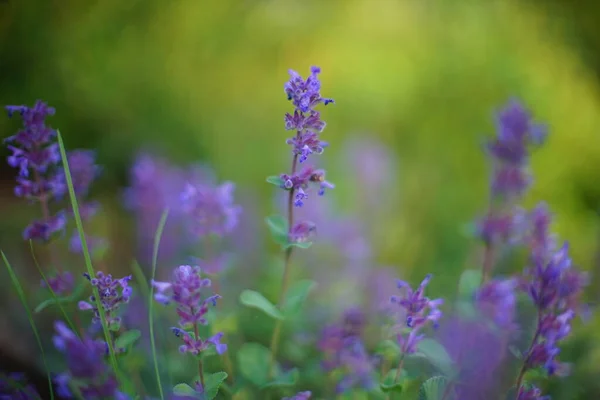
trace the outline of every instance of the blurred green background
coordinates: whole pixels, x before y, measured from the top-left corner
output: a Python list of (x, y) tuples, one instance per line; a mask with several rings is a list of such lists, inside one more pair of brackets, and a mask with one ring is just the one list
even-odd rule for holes
[[(285, 171), (289, 158), (282, 116), (291, 109), (282, 90), (290, 67), (305, 75), (312, 64), (322, 67), (323, 96), (335, 98), (337, 104), (322, 111), (328, 126), (323, 136), (332, 144), (323, 157), (337, 188), (331, 194), (340, 210), (352, 211), (353, 201), (364, 194), (345, 168), (337, 167), (345, 140), (352, 135), (374, 139), (391, 149), (399, 160), (394, 187), (399, 193), (398, 201), (377, 224), (375, 252), (378, 263), (402, 266), (402, 275), (419, 279), (425, 269), (436, 274), (430, 293), (452, 293), (460, 270), (477, 263), (477, 242), (465, 235), (463, 227), (484, 211), (486, 205), (488, 166), (480, 146), (486, 136), (493, 134), (493, 112), (513, 95), (523, 100), (537, 120), (549, 124), (550, 140), (532, 158), (535, 183), (526, 204), (545, 199), (556, 214), (556, 231), (571, 242), (575, 262), (594, 273), (599, 264), (600, 148), (600, 9), (593, 0), (576, 2), (544, 1), (263, 0), (97, 1), (7, 0), (0, 2), (0, 104), (30, 104), (40, 97), (58, 109), (50, 124), (62, 131), (68, 148), (95, 148), (105, 171), (96, 192), (107, 212), (96, 228), (117, 242), (108, 263), (117, 266), (129, 263), (134, 230), (125, 228), (127, 214), (122, 210), (120, 192), (128, 183), (128, 169), (139, 148), (152, 148), (180, 163), (203, 161), (212, 164), (220, 178), (235, 181), (242, 192), (254, 192), (262, 215), (273, 211), (273, 189), (264, 183), (265, 176)], [(556, 389), (556, 399), (582, 399), (575, 388), (584, 386), (587, 393), (599, 393), (600, 340), (594, 338), (598, 322), (580, 328), (582, 338), (598, 341), (577, 360), (576, 374)], [(18, 239), (30, 211), (12, 196), (14, 170), (1, 166), (1, 247), (28, 250)], [(2, 138), (11, 135), (19, 124), (0, 117)], [(594, 282), (589, 294), (596, 301), (598, 285)]]

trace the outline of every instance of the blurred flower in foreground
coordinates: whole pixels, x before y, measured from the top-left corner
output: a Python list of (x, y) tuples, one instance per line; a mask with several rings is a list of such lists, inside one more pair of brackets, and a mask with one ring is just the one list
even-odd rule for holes
[(57, 334), (53, 339), (55, 347), (65, 355), (67, 364), (67, 372), (58, 375), (55, 379), (58, 395), (64, 398), (75, 398), (70, 387), (75, 387), (84, 399), (99, 399), (111, 398), (121, 400), (129, 399), (126, 395), (118, 391), (118, 384), (113, 371), (105, 362), (105, 357), (108, 353), (108, 348), (105, 341), (86, 338), (79, 339), (62, 321), (57, 321), (54, 326)]
[[(220, 295), (213, 295), (202, 299), (203, 290), (211, 286), (211, 279), (202, 278), (200, 268), (187, 265), (183, 265), (176, 268), (170, 282), (159, 282), (153, 281), (152, 285), (156, 288), (155, 300), (166, 305), (172, 302), (176, 302), (180, 328), (171, 328), (175, 335), (183, 340), (184, 344), (179, 347), (182, 353), (188, 352), (194, 355), (198, 355), (213, 344), (218, 354), (224, 353), (227, 349), (227, 345), (219, 343), (224, 333), (220, 332), (205, 340), (199, 337), (198, 325), (207, 325), (206, 315), (210, 305), (215, 306)], [(187, 332), (188, 328), (194, 328), (194, 332)]]
[(300, 392), (291, 397), (286, 397), (281, 400), (308, 400), (311, 398), (312, 394), (310, 391), (303, 391), (305, 392)]
[(41, 396), (37, 392), (34, 386), (26, 382), (24, 374), (14, 373), (6, 375), (0, 372), (0, 400), (20, 400), (41, 399)]

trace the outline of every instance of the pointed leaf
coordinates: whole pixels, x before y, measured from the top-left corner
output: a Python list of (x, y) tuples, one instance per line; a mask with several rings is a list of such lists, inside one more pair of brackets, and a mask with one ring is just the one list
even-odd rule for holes
[(289, 234), (289, 227), (287, 219), (280, 215), (274, 215), (266, 218), (266, 222), (268, 226), (272, 236), (275, 242), (283, 246), (289, 246), (288, 232)]
[(284, 180), (279, 176), (270, 176), (266, 178), (266, 182), (267, 182), (276, 186), (282, 188), (284, 184)]
[(218, 372), (205, 376), (205, 380), (203, 398), (205, 400), (212, 400), (216, 397), (220, 387), (228, 376), (227, 372)]
[(433, 339), (425, 338), (417, 346), (417, 356), (423, 356), (442, 373), (447, 376), (452, 376), (456, 373), (455, 370), (453, 361), (442, 344)]
[(381, 390), (385, 393), (391, 392), (396, 393), (400, 393), (403, 391), (404, 381), (406, 378), (406, 371), (402, 370), (400, 375), (397, 380), (396, 377), (397, 369), (393, 369), (388, 372), (388, 374), (380, 384)]
[(419, 400), (451, 400), (452, 398), (451, 394), (445, 392), (452, 389), (448, 387), (449, 383), (448, 380), (442, 376), (435, 376), (425, 381), (420, 388), (419, 393)]
[(115, 347), (120, 348), (126, 349), (138, 340), (141, 336), (141, 332), (135, 328), (131, 330), (127, 331), (120, 335), (115, 341)]
[(254, 308), (258, 309), (262, 311), (273, 318), (282, 320), (285, 318), (280, 311), (267, 299), (260, 293), (252, 290), (244, 290), (240, 295), (240, 300), (242, 304), (248, 307)]
[(261, 387), (262, 389), (272, 387), (293, 387), (297, 382), (299, 378), (299, 373), (298, 369), (294, 368), (294, 369), (290, 370), (276, 377), (273, 381), (269, 382)]
[[(238, 362), (241, 375), (254, 384), (259, 387), (268, 383), (269, 379), (271, 356), (270, 350), (263, 346), (257, 343), (246, 343), (238, 350), (237, 355)], [(276, 365), (276, 377), (278, 374), (278, 368)]]
[(189, 385), (185, 383), (179, 383), (173, 387), (173, 392), (175, 395), (182, 396), (188, 396), (193, 397), (197, 396), (198, 392)]
[(301, 280), (292, 285), (289, 290), (283, 305), (283, 312), (286, 314), (292, 314), (298, 312), (302, 307), (308, 297), (309, 293), (316, 287), (316, 282), (309, 280)]

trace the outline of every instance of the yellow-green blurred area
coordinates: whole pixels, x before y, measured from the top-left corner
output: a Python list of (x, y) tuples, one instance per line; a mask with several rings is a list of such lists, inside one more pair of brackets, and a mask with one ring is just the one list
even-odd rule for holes
[[(399, 158), (395, 186), (399, 193), (398, 202), (380, 222), (374, 245), (378, 263), (401, 266), (401, 275), (417, 282), (427, 270), (433, 272), (432, 294), (452, 294), (462, 268), (478, 266), (478, 243), (464, 234), (464, 226), (484, 212), (487, 200), (489, 165), (482, 151), (483, 140), (494, 133), (494, 112), (513, 96), (522, 100), (537, 121), (549, 124), (549, 140), (531, 159), (535, 183), (525, 205), (545, 200), (556, 215), (556, 233), (570, 242), (575, 262), (593, 273), (598, 269), (600, 190), (600, 89), (598, 75), (600, 7), (566, 2), (507, 1), (311, 0), (50, 1), (6, 0), (0, 3), (0, 103), (31, 105), (39, 97), (58, 109), (50, 124), (62, 131), (68, 148), (95, 148), (104, 171), (98, 196), (105, 204), (106, 220), (99, 225), (123, 247), (127, 242), (118, 227), (124, 215), (118, 196), (127, 181), (128, 168), (139, 148), (154, 148), (178, 163), (201, 161), (211, 163), (220, 178), (234, 181), (242, 192), (255, 191), (263, 216), (273, 212), (273, 187), (265, 184), (265, 177), (286, 171), (290, 160), (282, 116), (291, 109), (282, 89), (290, 67), (305, 75), (312, 64), (322, 67), (323, 96), (335, 98), (336, 104), (322, 110), (327, 126), (323, 136), (331, 144), (322, 157), (337, 188), (330, 192), (341, 212), (351, 213), (355, 200), (364, 194), (346, 170), (335, 166), (346, 138), (360, 136), (384, 143)], [(13, 243), (28, 220), (24, 204), (12, 199), (13, 171), (5, 168), (2, 185), (2, 246)], [(599, 373), (600, 343), (581, 360), (577, 372), (589, 377)], [(567, 390), (558, 389), (557, 399), (578, 399), (575, 383), (598, 388), (597, 382), (570, 379)], [(1, 117), (2, 138), (17, 130), (17, 122)], [(593, 338), (599, 324), (576, 328)], [(129, 263), (128, 255), (122, 259), (112, 253), (110, 264)]]

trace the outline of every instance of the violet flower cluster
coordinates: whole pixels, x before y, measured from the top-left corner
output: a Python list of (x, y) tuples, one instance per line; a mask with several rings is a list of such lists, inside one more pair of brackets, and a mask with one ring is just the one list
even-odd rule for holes
[(13, 373), (8, 375), (0, 374), (0, 400), (20, 400), (41, 399), (41, 397), (33, 385), (27, 383), (24, 375), (19, 373)]
[(118, 390), (118, 383), (113, 371), (104, 359), (108, 353), (108, 347), (105, 341), (86, 338), (80, 338), (61, 321), (57, 321), (54, 326), (57, 334), (53, 338), (54, 346), (65, 355), (67, 364), (67, 371), (59, 375), (54, 379), (57, 386), (57, 394), (63, 398), (74, 398), (78, 397), (73, 392), (71, 386), (74, 386), (82, 398), (93, 400), (99, 400), (109, 398), (120, 400), (125, 400), (130, 398)]
[[(297, 207), (302, 207), (309, 196), (310, 188), (314, 186), (318, 187), (318, 195), (323, 196), (326, 190), (334, 188), (334, 185), (326, 180), (324, 170), (306, 165), (297, 172), (297, 163), (304, 164), (312, 154), (322, 154), (328, 144), (320, 139), (319, 134), (324, 130), (326, 123), (321, 120), (320, 113), (314, 108), (321, 103), (325, 105), (335, 102), (331, 99), (323, 98), (320, 93), (321, 85), (317, 75), (322, 71), (317, 67), (311, 67), (311, 73), (305, 80), (295, 71), (289, 70), (290, 80), (284, 84), (284, 92), (295, 107), (293, 115), (287, 112), (284, 119), (286, 130), (294, 130), (296, 134), (285, 142), (292, 146), (293, 159), (291, 173), (280, 174), (281, 188), (290, 192), (290, 203)], [(313, 223), (300, 222), (290, 227), (290, 242), (305, 241), (314, 231)]]
[(442, 316), (442, 312), (438, 307), (443, 304), (443, 299), (438, 299), (432, 300), (423, 295), (425, 288), (431, 279), (432, 275), (428, 274), (415, 291), (413, 290), (407, 282), (398, 279), (397, 287), (404, 292), (399, 296), (392, 296), (391, 302), (399, 305), (406, 313), (406, 320), (400, 324), (401, 329), (397, 336), (398, 342), (401, 348), (402, 354), (410, 354), (416, 352), (418, 343), (424, 338), (424, 334), (419, 333), (424, 328), (431, 323), (435, 328), (439, 320)]
[[(200, 268), (196, 266), (183, 265), (174, 269), (171, 282), (161, 282), (153, 281), (152, 284), (157, 291), (154, 297), (159, 303), (166, 305), (172, 302), (176, 303), (180, 326), (171, 328), (174, 334), (182, 339), (183, 343), (180, 347), (181, 353), (190, 353), (194, 355), (198, 355), (213, 345), (217, 353), (222, 355), (227, 349), (227, 345), (219, 342), (224, 334), (220, 332), (207, 339), (202, 339), (198, 333), (198, 325), (207, 325), (206, 315), (210, 305), (215, 306), (220, 296), (214, 295), (203, 298), (204, 290), (211, 286), (211, 280), (207, 278), (202, 278)], [(188, 331), (193, 327), (193, 332)]]
[(530, 246), (530, 267), (526, 269), (522, 280), (521, 287), (530, 297), (537, 310), (537, 326), (532, 342), (524, 357), (524, 364), (517, 380), (519, 392), (519, 400), (530, 399), (539, 399), (543, 397), (532, 397), (534, 393), (539, 393), (535, 387), (527, 386), (521, 381), (526, 370), (543, 367), (549, 375), (563, 376), (569, 372), (569, 365), (559, 362), (558, 357), (560, 351), (559, 344), (570, 334), (572, 321), (581, 309), (580, 298), (583, 289), (588, 283), (588, 275), (575, 269), (569, 254), (569, 247), (566, 242), (558, 249), (555, 244), (555, 240), (550, 233), (549, 228), (551, 217), (544, 205), (540, 205), (530, 213), (529, 217), (531, 230), (525, 235)]
[(308, 400), (311, 398), (312, 394), (310, 391), (302, 391), (304, 392), (300, 392), (291, 397), (286, 397), (281, 400)]
[[(108, 326), (120, 326), (121, 318), (115, 315), (120, 306), (129, 302), (132, 294), (132, 287), (128, 285), (132, 277), (128, 276), (120, 279), (113, 279), (112, 275), (98, 271), (95, 278), (90, 277), (88, 273), (83, 273), (84, 277), (90, 281), (91, 285), (97, 287), (100, 298), (99, 298)], [(89, 302), (81, 301), (77, 304), (80, 310), (93, 310), (93, 322), (97, 324), (101, 322), (100, 312), (96, 305), (96, 300), (94, 295), (89, 297)]]
[(23, 122), (23, 128), (14, 135), (6, 139), (7, 147), (13, 153), (8, 158), (8, 165), (19, 169), (15, 191), (16, 196), (41, 204), (43, 212), (42, 218), (34, 221), (24, 229), (23, 236), (25, 240), (37, 240), (48, 241), (52, 235), (63, 230), (66, 224), (66, 217), (64, 212), (59, 212), (54, 215), (50, 214), (49, 203), (64, 194), (66, 189), (59, 168), (61, 160), (59, 148), (56, 140), (57, 135), (55, 130), (45, 124), (46, 118), (55, 114), (55, 109), (38, 100), (33, 107), (21, 106), (7, 106), (8, 115), (20, 114)]
[(372, 389), (375, 384), (373, 373), (373, 362), (366, 350), (362, 338), (365, 322), (365, 317), (359, 309), (351, 308), (344, 313), (342, 323), (328, 326), (323, 330), (318, 345), (319, 350), (323, 353), (324, 357), (322, 364), (323, 369), (328, 372), (336, 370), (341, 372), (341, 378), (336, 384), (336, 393), (344, 393), (355, 388)]

